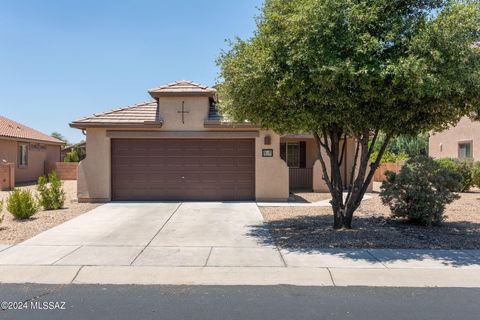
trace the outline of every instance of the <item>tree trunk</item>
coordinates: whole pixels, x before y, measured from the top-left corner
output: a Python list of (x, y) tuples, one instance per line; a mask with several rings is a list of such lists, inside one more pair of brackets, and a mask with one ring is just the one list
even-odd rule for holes
[[(348, 181), (348, 190), (346, 198), (344, 198), (344, 188), (341, 170), (341, 166), (345, 153), (346, 135), (340, 148), (341, 138), (344, 133), (340, 128), (334, 126), (328, 129), (323, 128), (321, 134), (315, 132), (314, 134), (317, 150), (317, 157), (320, 161), (323, 173), (323, 179), (326, 183), (332, 197), (331, 204), (334, 217), (333, 229), (352, 228), (353, 215), (360, 205), (365, 193), (373, 178), (374, 172), (378, 167), (382, 156), (390, 139), (391, 133), (387, 135), (379, 151), (377, 159), (370, 165), (370, 170), (368, 170), (370, 157), (373, 151), (373, 146), (379, 133), (377, 129), (370, 144), (371, 131), (366, 130), (356, 136), (357, 141), (357, 145), (350, 177), (350, 181)], [(330, 172), (328, 172), (325, 160), (321, 152), (322, 148), (326, 152), (330, 166)]]

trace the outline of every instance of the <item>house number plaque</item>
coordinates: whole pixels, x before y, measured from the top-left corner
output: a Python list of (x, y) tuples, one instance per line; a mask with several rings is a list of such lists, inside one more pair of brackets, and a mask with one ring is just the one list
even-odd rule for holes
[(273, 157), (273, 149), (262, 149), (262, 157)]

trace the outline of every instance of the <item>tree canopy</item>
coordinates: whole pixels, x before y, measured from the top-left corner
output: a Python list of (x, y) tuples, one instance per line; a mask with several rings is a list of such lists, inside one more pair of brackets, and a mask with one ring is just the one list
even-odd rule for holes
[[(480, 1), (418, 0), (393, 1), (387, 0), (266, 0), (257, 21), (257, 29), (253, 37), (247, 40), (237, 39), (232, 42), (230, 49), (222, 53), (218, 61), (221, 69), (220, 108), (230, 119), (241, 121), (248, 120), (281, 133), (290, 132), (309, 132), (315, 134), (318, 148), (326, 151), (332, 167), (328, 173), (321, 157), (324, 177), (334, 198), (334, 213), (355, 210), (359, 203), (383, 152), (379, 152), (379, 159), (372, 164), (370, 172), (365, 172), (371, 151), (368, 145), (374, 145), (379, 132), (385, 133), (387, 145), (390, 138), (401, 134), (414, 135), (431, 130), (439, 130), (457, 122), (463, 116), (480, 110), (480, 49), (476, 44), (480, 39)], [(350, 182), (349, 191), (354, 193), (358, 189), (359, 193), (351, 203), (340, 199), (344, 181), (335, 176), (343, 155), (339, 142), (345, 136), (356, 137), (360, 173)]]
[(69, 143), (65, 136), (64, 137), (61, 133), (57, 132), (52, 132), (51, 135), (51, 137), (53, 137), (64, 142), (66, 143), (64, 144), (69, 144)]

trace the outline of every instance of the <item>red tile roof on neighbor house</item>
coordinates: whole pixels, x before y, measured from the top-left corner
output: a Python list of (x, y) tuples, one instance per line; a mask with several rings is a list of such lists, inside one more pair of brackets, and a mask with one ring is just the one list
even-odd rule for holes
[(31, 128), (26, 126), (4, 117), (0, 115), (0, 139), (3, 137), (11, 138), (15, 139), (15, 138), (23, 140), (32, 140), (42, 142), (46, 142), (56, 144), (64, 144), (64, 142)]

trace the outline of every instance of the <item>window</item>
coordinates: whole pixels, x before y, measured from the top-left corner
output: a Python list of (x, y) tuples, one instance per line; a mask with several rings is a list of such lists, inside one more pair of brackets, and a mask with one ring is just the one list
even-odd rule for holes
[(300, 166), (300, 150), (299, 143), (287, 143), (287, 163), (288, 167), (292, 167), (297, 168)]
[(280, 148), (280, 157), (286, 162), (288, 167), (295, 168), (306, 168), (306, 145), (305, 141), (300, 141), (298, 142), (291, 142), (281, 143)]
[(19, 154), (19, 159), (18, 163), (19, 167), (26, 167), (28, 164), (28, 145), (26, 144), (19, 144), (19, 149), (18, 156)]
[(458, 144), (458, 153), (459, 159), (465, 159), (472, 158), (472, 142), (462, 142)]

